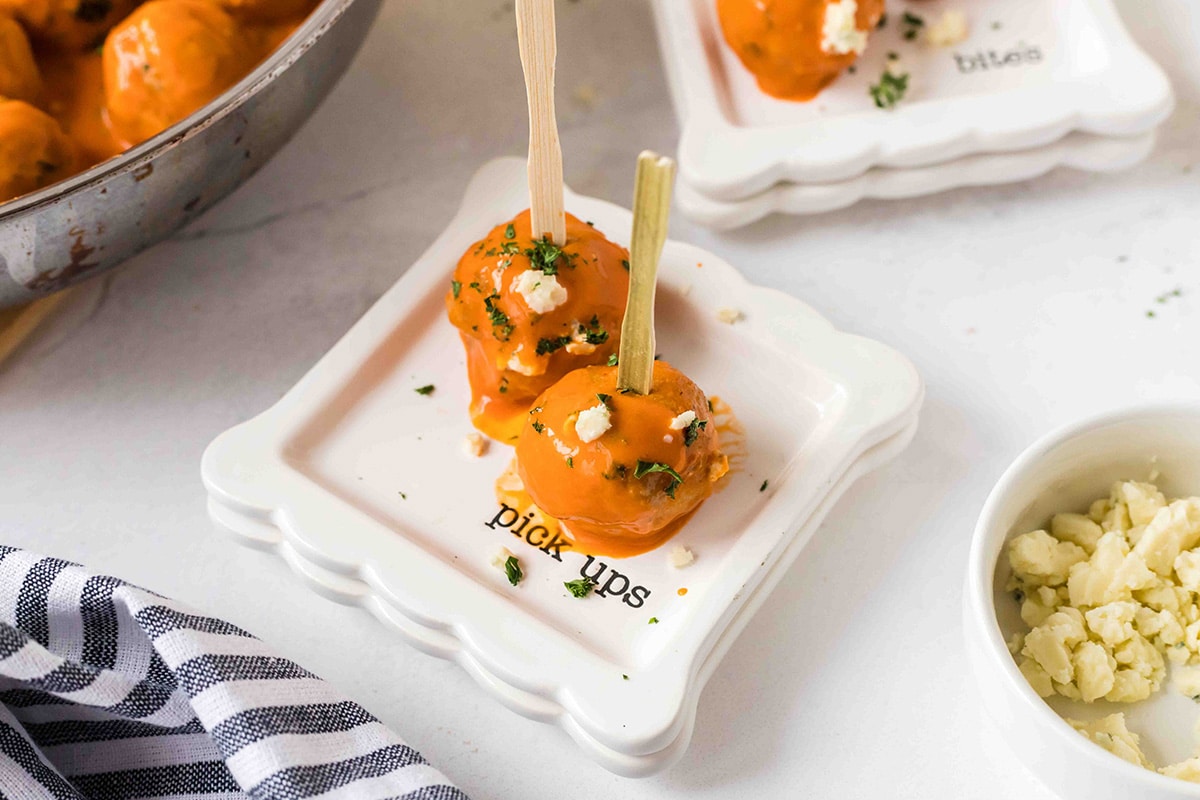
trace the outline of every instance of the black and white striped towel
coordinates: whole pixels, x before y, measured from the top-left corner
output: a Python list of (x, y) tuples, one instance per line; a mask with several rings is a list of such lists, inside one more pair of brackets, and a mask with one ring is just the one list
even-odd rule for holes
[(227, 622), (199, 615), (168, 599), (110, 577), (94, 575), (75, 564), (0, 545), (0, 797), (15, 800), (124, 800), (136, 798), (231, 800), (247, 797), (278, 800), (397, 798), (412, 800), (467, 800), (465, 795), (373, 716), (297, 664), (275, 655), (259, 640)]

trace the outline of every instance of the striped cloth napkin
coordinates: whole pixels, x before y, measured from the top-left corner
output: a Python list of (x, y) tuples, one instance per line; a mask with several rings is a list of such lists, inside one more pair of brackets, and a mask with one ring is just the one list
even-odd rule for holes
[(264, 800), (403, 798), (407, 800), (468, 800), (465, 795), (375, 718), (326, 683), (289, 660), (276, 656), (259, 640), (229, 623), (199, 614), (154, 593), (110, 577), (95, 575), (72, 563), (0, 545), (0, 797), (15, 800), (131, 800), (135, 798), (231, 800), (249, 797)]

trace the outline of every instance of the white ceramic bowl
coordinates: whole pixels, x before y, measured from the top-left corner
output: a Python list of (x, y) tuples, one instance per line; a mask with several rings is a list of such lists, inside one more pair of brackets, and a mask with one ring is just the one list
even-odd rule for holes
[(1200, 717), (1200, 707), (1167, 686), (1145, 703), (1127, 705), (1097, 703), (1089, 707), (1067, 701), (1041, 699), (1026, 682), (1005, 644), (1009, 635), (1022, 628), (1017, 605), (1003, 589), (1011, 571), (1003, 548), (1009, 538), (1044, 526), (1056, 511), (1083, 511), (1092, 500), (1106, 495), (1112, 482), (1123, 479), (1146, 480), (1155, 469), (1160, 473), (1156, 482), (1168, 497), (1200, 495), (1200, 404), (1145, 405), (1096, 417), (1051, 433), (1027, 449), (1005, 473), (984, 506), (974, 534), (964, 594), (965, 640), (983, 705), (1001, 735), (1024, 765), (1051, 789), (1065, 798), (1143, 798), (1150, 800), (1200, 797), (1200, 785), (1169, 778), (1122, 761), (1080, 735), (1055, 710), (1085, 719), (1124, 710), (1132, 730), (1142, 735), (1143, 750), (1159, 766), (1189, 757), (1194, 747), (1190, 726)]

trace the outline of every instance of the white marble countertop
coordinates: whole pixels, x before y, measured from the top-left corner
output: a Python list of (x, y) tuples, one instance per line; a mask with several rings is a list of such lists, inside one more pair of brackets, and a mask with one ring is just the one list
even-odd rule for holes
[[(1193, 352), (1200, 333), (1200, 167), (1200, 13), (1190, 0), (1123, 0), (1122, 9), (1135, 34), (1171, 73), (1180, 103), (1149, 162), (1111, 177), (1061, 171), (1019, 186), (963, 190), (917, 201), (866, 203), (835, 215), (768, 221), (737, 233), (716, 235), (675, 220), (672, 234), (716, 251), (758, 282), (796, 294), (844, 329), (888, 342), (913, 359), (929, 384), (921, 431), (901, 459), (853, 487), (720, 666), (702, 697), (693, 745), (679, 766), (641, 782), (619, 778), (590, 763), (558, 730), (517, 717), (483, 694), (456, 666), (414, 651), (364, 614), (310, 594), (276, 559), (238, 547), (210, 528), (198, 473), (200, 454), (214, 435), (272, 404), (399, 276), (450, 218), (468, 176), (487, 158), (523, 151), (525, 102), (509, 7), (500, 0), (457, 2), (390, 0), (358, 61), (314, 118), (260, 174), (186, 231), (106, 278), (80, 288), (0, 373), (0, 541), (75, 560), (192, 603), (245, 627), (349, 693), (415, 745), (475, 798), (870, 797), (1047, 797), (984, 728), (962, 649), (960, 591), (970, 531), (986, 494), (1009, 461), (1038, 434), (1087, 414), (1151, 398), (1200, 398), (1200, 365)], [(671, 153), (676, 133), (645, 0), (578, 0), (560, 6), (560, 111), (568, 181), (579, 191), (628, 204), (635, 154), (646, 146)], [(1154, 298), (1178, 287), (1183, 295), (1159, 305)]]

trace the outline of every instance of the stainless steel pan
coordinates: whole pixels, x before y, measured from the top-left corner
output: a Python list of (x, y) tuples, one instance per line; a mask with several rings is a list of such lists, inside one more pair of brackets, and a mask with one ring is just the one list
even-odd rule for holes
[(336, 82), (359, 49), (379, 9), (382, 0), (325, 0), (286, 42), (237, 85), (198, 112), (142, 144), (69, 179), (0, 206), (0, 308), (26, 302), (104, 272), (172, 233), (233, 190), (268, 160), (304, 122)]

